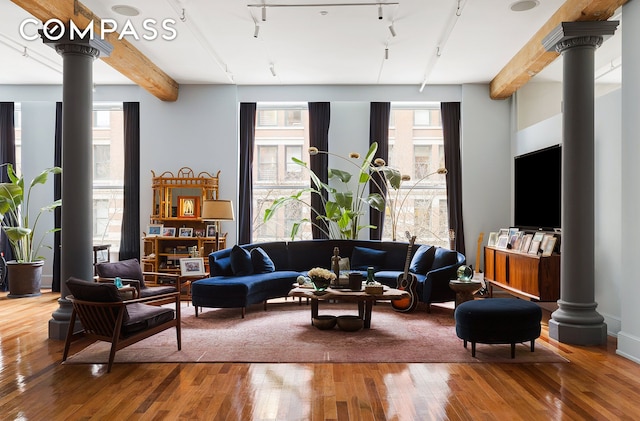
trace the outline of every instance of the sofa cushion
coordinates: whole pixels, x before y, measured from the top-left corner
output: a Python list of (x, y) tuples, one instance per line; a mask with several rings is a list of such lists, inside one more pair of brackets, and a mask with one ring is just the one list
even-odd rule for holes
[(384, 267), (385, 261), (386, 251), (356, 246), (353, 250), (351, 257), (351, 270), (366, 270), (371, 265), (376, 271)]
[(129, 259), (115, 262), (105, 262), (97, 264), (95, 267), (97, 275), (104, 278), (112, 278), (119, 277), (123, 279), (130, 279), (139, 281), (141, 290), (146, 287), (141, 266), (137, 259)]
[[(92, 302), (109, 303), (122, 302), (122, 299), (115, 284), (109, 283), (102, 283), (90, 282), (73, 277), (70, 277), (66, 282), (67, 287), (75, 299)], [(129, 319), (129, 315), (125, 306), (123, 317), (123, 322), (127, 322)], [(115, 317), (117, 309), (113, 309)]]
[(410, 263), (409, 270), (414, 273), (425, 274), (430, 270), (433, 264), (434, 259), (435, 255), (435, 247), (433, 246), (421, 245), (416, 251)]
[(175, 318), (175, 311), (170, 308), (139, 303), (133, 303), (126, 306), (130, 318), (124, 322), (122, 328), (122, 333), (125, 335), (129, 335), (139, 331), (149, 329), (170, 321)]
[(253, 268), (253, 273), (269, 273), (275, 271), (275, 266), (273, 262), (267, 253), (260, 247), (256, 247), (251, 250), (250, 255)]
[(457, 263), (457, 252), (443, 248), (437, 247), (435, 251), (435, 254), (432, 266), (433, 270), (447, 266), (453, 265)]
[[(211, 265), (210, 263), (211, 276), (229, 276), (233, 274), (231, 266), (231, 259), (230, 255), (225, 257), (215, 257)], [(209, 262), (211, 263), (211, 258)]]
[(251, 258), (250, 252), (236, 245), (231, 250), (230, 258), (230, 262), (233, 274), (236, 276), (242, 276), (249, 275), (253, 273), (253, 266)]

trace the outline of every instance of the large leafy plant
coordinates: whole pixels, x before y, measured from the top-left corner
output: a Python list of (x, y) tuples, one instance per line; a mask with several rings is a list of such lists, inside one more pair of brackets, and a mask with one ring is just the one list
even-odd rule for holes
[(59, 227), (48, 230), (40, 236), (39, 240), (33, 240), (41, 214), (46, 211), (50, 212), (61, 205), (61, 200), (57, 200), (39, 210), (31, 225), (30, 214), (30, 201), (32, 188), (38, 184), (45, 184), (50, 174), (60, 174), (62, 170), (59, 166), (46, 169), (33, 179), (25, 192), (24, 177), (17, 177), (12, 164), (2, 164), (7, 167), (8, 182), (0, 183), (0, 218), (1, 228), (5, 233), (12, 247), (15, 260), (21, 263), (25, 263), (43, 260), (42, 256), (38, 255), (41, 248), (46, 247), (43, 243), (46, 234), (59, 231)]
[[(311, 186), (296, 192), (289, 196), (277, 198), (269, 208), (265, 210), (264, 221), (269, 221), (278, 209), (292, 202), (302, 203), (313, 211), (314, 218), (303, 218), (293, 224), (291, 232), (292, 240), (297, 236), (302, 224), (309, 223), (316, 226), (330, 238), (349, 239), (357, 239), (359, 232), (363, 229), (376, 228), (369, 224), (362, 225), (360, 220), (368, 206), (382, 212), (385, 208), (385, 198), (377, 193), (368, 193), (368, 184), (377, 170), (373, 161), (378, 145), (374, 142), (360, 163), (353, 161), (360, 158), (359, 154), (353, 153), (347, 158), (321, 151), (313, 147), (309, 149), (310, 156), (323, 153), (335, 156), (348, 162), (358, 169), (354, 176), (348, 171), (332, 168), (328, 169), (328, 177), (329, 183), (324, 183), (309, 167), (306, 162), (292, 157), (293, 162), (308, 171), (311, 179)], [(322, 202), (323, 212), (319, 212), (305, 201), (306, 193), (318, 195)], [(355, 189), (349, 184), (353, 178), (356, 182)]]

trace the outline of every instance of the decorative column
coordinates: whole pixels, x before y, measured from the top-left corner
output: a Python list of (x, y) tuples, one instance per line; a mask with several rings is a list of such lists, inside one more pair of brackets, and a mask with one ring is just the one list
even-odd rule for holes
[(594, 253), (594, 199), (594, 149), (594, 104), (595, 100), (594, 63), (595, 50), (603, 43), (603, 36), (612, 36), (618, 25), (618, 21), (597, 21), (593, 22), (564, 22), (552, 31), (542, 42), (547, 51), (555, 50), (563, 55), (563, 117), (562, 178), (562, 201), (561, 282), (559, 307), (552, 315), (549, 325), (549, 337), (564, 343), (583, 345), (593, 345), (606, 343), (607, 328), (603, 317), (596, 311), (597, 305), (595, 301)]
[(91, 281), (93, 276), (92, 233), (93, 206), (92, 199), (92, 127), (93, 93), (92, 63), (100, 54), (109, 55), (112, 49), (110, 44), (100, 39), (86, 38), (70, 40), (68, 35), (54, 41), (49, 39), (42, 33), (43, 42), (52, 46), (63, 59), (62, 152), (62, 197), (61, 220), (61, 296), (58, 301), (59, 307), (52, 315), (49, 325), (49, 339), (65, 339), (72, 311), (71, 303), (65, 298), (69, 293), (65, 283), (70, 276)]

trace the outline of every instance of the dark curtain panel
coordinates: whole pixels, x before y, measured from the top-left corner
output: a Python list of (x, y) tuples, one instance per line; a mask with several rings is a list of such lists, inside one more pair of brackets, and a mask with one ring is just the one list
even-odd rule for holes
[(253, 222), (252, 207), (253, 200), (252, 193), (253, 154), (255, 139), (256, 103), (240, 103), (240, 151), (239, 186), (238, 211), (238, 244), (250, 244), (252, 241)]
[[(330, 102), (308, 102), (309, 120), (309, 125), (310, 147), (315, 147), (322, 151), (328, 151), (328, 134), (330, 122)], [(324, 184), (328, 182), (328, 155), (324, 153), (310, 156), (310, 168)], [(324, 214), (323, 199), (314, 193), (311, 197), (311, 206), (319, 214)], [(312, 224), (312, 235), (314, 239), (320, 239), (327, 238), (326, 234), (316, 226)], [(326, 202), (328, 196), (326, 190), (321, 191)], [(313, 212), (310, 216), (311, 220), (315, 220), (317, 214)]]
[(123, 107), (124, 131), (124, 187), (123, 214), (119, 255), (119, 261), (133, 258), (140, 259), (140, 179), (139, 175), (140, 161), (140, 129), (139, 102), (124, 102)]
[[(61, 232), (54, 232), (53, 267), (52, 292), (60, 292), (61, 284)], [(62, 168), (62, 102), (56, 102), (56, 116), (54, 142), (54, 165)], [(54, 200), (58, 200), (62, 198), (61, 194), (62, 190), (61, 184), (62, 182), (62, 174), (54, 174)], [(61, 207), (54, 209), (54, 227), (61, 227)]]
[[(15, 165), (16, 161), (15, 146), (14, 108), (14, 102), (0, 102), (0, 160), (2, 164), (9, 163)], [(13, 254), (8, 239), (2, 230), (0, 236), (0, 250), (7, 261), (13, 259)], [(0, 173), (0, 182), (9, 182), (6, 166), (2, 166)], [(0, 291), (6, 291), (8, 284), (8, 277), (4, 281), (0, 286)]]
[[(370, 105), (370, 138), (369, 142), (370, 146), (374, 142), (378, 142), (378, 147), (377, 152), (374, 158), (380, 158), (387, 162), (389, 149), (388, 140), (390, 113), (390, 102), (372, 102)], [(382, 238), (384, 226), (384, 213), (370, 207), (370, 224), (377, 227), (374, 229), (370, 229), (370, 239), (375, 240), (379, 240)], [(386, 184), (383, 177), (379, 173), (375, 173), (372, 178), (375, 182), (371, 181), (369, 187), (371, 193), (378, 193), (385, 197), (386, 191)]]
[(446, 178), (449, 221), (449, 226), (455, 233), (455, 249), (460, 253), (465, 254), (465, 250), (462, 207), (462, 182), (461, 167), (460, 144), (460, 123), (461, 115), (459, 102), (451, 102), (449, 103), (441, 103), (441, 111), (444, 143), (445, 165), (448, 171)]

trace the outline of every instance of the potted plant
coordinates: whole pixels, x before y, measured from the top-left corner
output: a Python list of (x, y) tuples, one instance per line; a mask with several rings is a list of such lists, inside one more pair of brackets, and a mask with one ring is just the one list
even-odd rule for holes
[(39, 238), (35, 237), (37, 225), (41, 215), (45, 211), (52, 211), (61, 205), (61, 200), (57, 200), (39, 210), (31, 225), (30, 220), (30, 201), (32, 188), (38, 184), (45, 184), (50, 174), (60, 174), (62, 170), (59, 166), (46, 169), (33, 179), (25, 192), (24, 177), (17, 177), (12, 164), (2, 164), (6, 166), (9, 182), (0, 183), (0, 219), (1, 227), (8, 239), (12, 249), (14, 260), (8, 261), (7, 266), (9, 282), (9, 297), (15, 298), (40, 295), (41, 274), (44, 258), (38, 254), (41, 248), (46, 247), (43, 243), (46, 234), (60, 230), (55, 228), (46, 231)]

